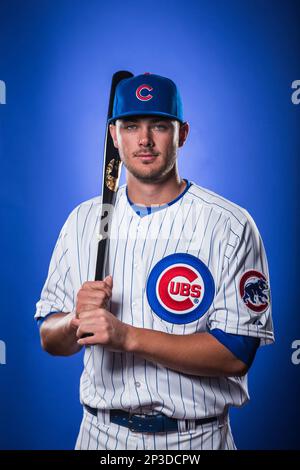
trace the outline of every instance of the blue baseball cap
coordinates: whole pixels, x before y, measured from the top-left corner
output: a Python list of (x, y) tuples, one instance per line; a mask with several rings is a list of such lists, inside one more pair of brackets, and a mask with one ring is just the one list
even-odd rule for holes
[(183, 123), (183, 111), (181, 98), (177, 87), (171, 79), (155, 74), (146, 73), (122, 80), (117, 86), (115, 94), (112, 117), (107, 121), (110, 123), (115, 120), (132, 116), (146, 115), (159, 116), (175, 119)]

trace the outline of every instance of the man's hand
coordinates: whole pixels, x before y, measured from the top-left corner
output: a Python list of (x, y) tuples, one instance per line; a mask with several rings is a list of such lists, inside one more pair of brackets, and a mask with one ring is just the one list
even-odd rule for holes
[(76, 316), (71, 319), (71, 327), (77, 329), (78, 344), (82, 346), (99, 344), (104, 346), (113, 351), (124, 351), (127, 345), (128, 336), (131, 326), (119, 321), (112, 313), (108, 311), (108, 303), (112, 294), (113, 281), (111, 276), (107, 276), (103, 281), (97, 281), (85, 282), (77, 295)]
[(108, 276), (102, 281), (88, 281), (83, 284), (77, 295), (76, 310), (76, 317), (79, 318), (81, 313), (86, 311), (95, 309), (97, 307), (103, 308), (107, 308), (108, 304), (112, 294), (112, 289), (113, 285), (112, 276)]
[[(93, 345), (98, 344), (103, 346), (112, 351), (119, 352), (126, 351), (128, 346), (129, 336), (130, 332), (133, 327), (120, 321), (109, 311), (103, 308), (97, 308), (92, 310), (86, 311), (81, 313), (78, 319), (73, 319), (74, 324), (78, 327), (77, 331), (78, 343), (80, 345)], [(93, 336), (82, 337), (88, 333), (93, 333)]]

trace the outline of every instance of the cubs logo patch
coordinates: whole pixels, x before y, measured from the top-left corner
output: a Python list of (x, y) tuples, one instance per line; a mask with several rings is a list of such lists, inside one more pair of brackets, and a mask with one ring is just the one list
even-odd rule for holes
[(215, 291), (214, 280), (210, 271), (206, 265), (199, 259), (192, 255), (184, 253), (177, 253), (168, 256), (159, 261), (153, 268), (148, 276), (146, 291), (149, 304), (152, 309), (159, 317), (168, 322), (178, 324), (184, 324), (192, 322), (203, 316), (210, 306), (213, 300)]
[(260, 272), (255, 270), (247, 270), (242, 276), (240, 280), (239, 286), (239, 290), (241, 298), (247, 307), (251, 310), (259, 314), (267, 310), (269, 306), (270, 301), (269, 296), (269, 285), (266, 276)]
[[(148, 101), (153, 98), (153, 97), (154, 96), (149, 93), (147, 95), (147, 90), (148, 92), (152, 91), (154, 89), (149, 85), (145, 84), (141, 84), (136, 90), (136, 96), (139, 100), (144, 101)], [(146, 93), (145, 91), (146, 89)]]

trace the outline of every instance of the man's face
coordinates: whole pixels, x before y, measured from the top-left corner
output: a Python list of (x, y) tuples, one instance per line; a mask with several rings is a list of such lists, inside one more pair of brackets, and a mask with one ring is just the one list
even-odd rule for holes
[(114, 144), (119, 150), (120, 157), (128, 171), (138, 179), (144, 182), (153, 183), (164, 180), (176, 164), (178, 146), (184, 144), (179, 140), (182, 133), (179, 121), (164, 118), (154, 117), (135, 117), (124, 119), (118, 119), (115, 125), (110, 125), (110, 129)]

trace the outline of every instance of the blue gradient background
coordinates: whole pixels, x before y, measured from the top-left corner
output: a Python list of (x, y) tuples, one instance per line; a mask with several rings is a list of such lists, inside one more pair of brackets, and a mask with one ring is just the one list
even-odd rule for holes
[(276, 345), (260, 349), (249, 376), (251, 402), (242, 409), (232, 410), (232, 425), (237, 446), (242, 449), (300, 449), (298, 425), (300, 419), (299, 388), (300, 367), (291, 363), (291, 341), (300, 338), (298, 288), (299, 234), (299, 203), (298, 176), (300, 107), (291, 103), (291, 83), (300, 78), (300, 1), (190, 1), (162, 1), (158, 3), (85, 1), (51, 0), (0, 0), (0, 77), (7, 85), (7, 105), (0, 105), (0, 134), (1, 280), (0, 338), (7, 344), (7, 365), (0, 365), (0, 449), (73, 449), (81, 418), (78, 387), (82, 357), (52, 358), (41, 350), (38, 333), (33, 317), (54, 245), (60, 229), (69, 213), (77, 204), (98, 194), (100, 190), (105, 123), (111, 75), (118, 69), (128, 69), (136, 74), (148, 71), (173, 78), (180, 88), (184, 104), (185, 117), (191, 124), (191, 136), (179, 156), (181, 175), (217, 192), (247, 208), (254, 218), (262, 235), (268, 256), (271, 278)]

